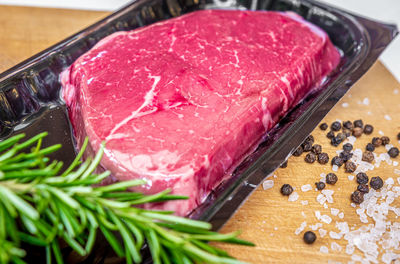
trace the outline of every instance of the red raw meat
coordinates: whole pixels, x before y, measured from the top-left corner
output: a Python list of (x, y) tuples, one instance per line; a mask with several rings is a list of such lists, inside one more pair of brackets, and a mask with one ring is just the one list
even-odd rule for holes
[(106, 141), (106, 151), (101, 163), (103, 167), (111, 171), (113, 180), (123, 181), (138, 178), (147, 179), (148, 185), (140, 190), (150, 194), (171, 188), (174, 194), (188, 195), (190, 200), (168, 202), (156, 208), (175, 210), (178, 215), (185, 215), (202, 202), (212, 189), (216, 187), (260, 141), (263, 136), (270, 129), (313, 88), (318, 86), (326, 75), (338, 65), (340, 55), (324, 32), (293, 14), (261, 11), (242, 11), (209, 10), (195, 12), (128, 32), (118, 32), (107, 37), (81, 57), (62, 74), (63, 93), (79, 147), (85, 136), (89, 136), (91, 151), (97, 151), (101, 142)]

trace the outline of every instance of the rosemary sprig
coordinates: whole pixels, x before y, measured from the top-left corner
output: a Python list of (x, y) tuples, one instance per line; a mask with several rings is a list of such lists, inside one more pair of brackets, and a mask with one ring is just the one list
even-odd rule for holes
[[(80, 161), (88, 141), (86, 140), (80, 152), (72, 163), (64, 172), (60, 173), (63, 164), (59, 161), (52, 161), (46, 156), (59, 149), (61, 145), (42, 148), (42, 140), (48, 133), (41, 133), (22, 143), (18, 143), (25, 135), (20, 134), (0, 142), (0, 250), (0, 263), (24, 263), (25, 250), (20, 246), (22, 242), (46, 248), (47, 262), (64, 263), (58, 241), (62, 240), (83, 257), (91, 252), (99, 229), (118, 256), (125, 257), (127, 263), (139, 263), (143, 260), (140, 251), (146, 242), (150, 250), (154, 263), (224, 263), (235, 264), (241, 262), (232, 258), (225, 252), (207, 243), (213, 241), (249, 245), (254, 244), (237, 238), (238, 233), (222, 234), (210, 231), (212, 225), (208, 223), (175, 216), (170, 212), (146, 210), (134, 206), (146, 203), (186, 198), (181, 196), (171, 195), (169, 189), (154, 195), (145, 195), (141, 193), (128, 191), (128, 188), (145, 184), (144, 180), (134, 180), (116, 183), (106, 186), (95, 186), (109, 175), (108, 171), (101, 173), (95, 172), (103, 153), (103, 145), (93, 160)], [(115, 237), (118, 232), (122, 240)]]

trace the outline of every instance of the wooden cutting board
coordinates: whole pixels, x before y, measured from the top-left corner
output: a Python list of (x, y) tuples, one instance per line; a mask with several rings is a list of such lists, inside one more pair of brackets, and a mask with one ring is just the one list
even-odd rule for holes
[[(328, 263), (328, 260), (346, 263), (352, 258), (343, 251), (346, 244), (343, 240), (330, 239), (328, 235), (322, 238), (318, 237), (314, 245), (306, 245), (302, 240), (302, 233), (298, 236), (294, 233), (304, 220), (309, 226), (318, 222), (314, 215), (315, 209), (330, 216), (330, 209), (326, 209), (316, 202), (317, 191), (304, 192), (300, 190), (302, 185), (313, 184), (320, 179), (320, 174), (331, 172), (331, 165), (306, 164), (303, 157), (291, 157), (287, 168), (275, 171), (274, 188), (267, 190), (259, 187), (221, 231), (226, 232), (241, 229), (243, 238), (254, 242), (257, 246), (253, 248), (225, 245), (220, 246), (234, 256), (244, 261), (255, 263)], [(109, 13), (103, 12), (0, 6), (0, 72), (8, 68), (100, 19)], [(356, 141), (356, 147), (364, 148), (373, 136), (378, 136), (380, 131), (391, 138), (394, 145), (399, 146), (396, 136), (400, 129), (400, 93), (400, 85), (379, 61), (371, 69), (331, 111), (324, 121), (330, 123), (337, 119), (344, 120), (362, 119), (376, 128), (371, 136), (364, 135)], [(348, 178), (342, 167), (338, 172), (339, 180), (335, 186), (329, 186), (328, 189), (334, 190), (334, 204), (329, 204), (329, 208), (336, 208), (345, 214), (343, 219), (333, 216), (333, 224), (323, 226), (327, 231), (334, 230), (335, 221), (347, 221), (350, 225), (359, 228), (361, 224), (354, 208), (350, 206), (349, 196), (356, 187), (355, 181)], [(331, 146), (323, 131), (317, 128), (312, 134), (327, 153), (332, 157), (337, 149)], [(300, 196), (297, 201), (291, 202), (279, 193), (280, 185), (288, 183), (295, 187)], [(378, 175), (385, 179), (389, 177), (397, 178), (393, 167), (383, 164), (369, 175), (374, 176)], [(331, 251), (331, 242), (336, 242), (344, 248), (340, 251)], [(319, 253), (319, 248), (324, 245), (328, 247), (330, 254)], [(308, 205), (303, 205), (300, 201), (308, 201)], [(385, 148), (381, 147), (377, 152), (383, 152)], [(392, 221), (400, 221), (391, 216)], [(361, 254), (357, 249), (355, 253)]]

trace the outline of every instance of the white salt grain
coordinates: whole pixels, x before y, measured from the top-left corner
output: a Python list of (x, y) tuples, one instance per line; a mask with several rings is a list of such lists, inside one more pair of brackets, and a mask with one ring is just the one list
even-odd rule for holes
[(293, 202), (298, 200), (299, 196), (297, 192), (293, 192), (289, 197), (288, 200), (289, 202)]
[(345, 218), (344, 217), (344, 213), (342, 212), (338, 214), (338, 217), (341, 219)]
[(321, 221), (325, 223), (330, 224), (332, 222), (332, 218), (330, 216), (326, 215), (322, 215), (320, 218)]
[(332, 231), (331, 232), (330, 230), (329, 235), (332, 239), (340, 239), (342, 236), (343, 235), (336, 232)]
[(355, 249), (353, 245), (348, 244), (346, 247), (346, 252), (349, 256), (350, 255), (354, 253)]
[(302, 200), (301, 203), (303, 205), (307, 205), (310, 203), (306, 200)]
[(397, 161), (393, 161), (393, 166), (398, 166), (399, 163)]
[(342, 103), (342, 107), (345, 108), (349, 107), (349, 104), (347, 103)]
[(354, 178), (354, 176), (352, 175), (348, 175), (348, 180), (352, 181)]
[(317, 229), (322, 227), (323, 226), (322, 223), (317, 223), (313, 225), (309, 225), (310, 229), (314, 231), (317, 230)]
[(315, 216), (319, 221), (321, 217), (321, 215), (320, 211), (315, 211)]
[(388, 114), (384, 115), (384, 118), (389, 121), (393, 119), (388, 115), (386, 115)]
[(305, 221), (301, 223), (300, 227), (295, 230), (295, 235), (299, 235), (305, 228), (307, 225), (307, 224)]
[(348, 142), (349, 143), (353, 145), (354, 145), (355, 141), (356, 141), (356, 137), (352, 136), (351, 136), (347, 138)]
[(338, 243), (334, 242), (332, 242), (331, 245), (331, 249), (334, 251), (341, 251), (342, 249), (342, 248)]
[(338, 166), (337, 165), (333, 165), (332, 168), (333, 171), (337, 172), (338, 170)]
[(398, 94), (399, 92), (399, 90), (398, 89), (394, 89), (393, 92), (393, 94)]
[(274, 185), (274, 181), (272, 180), (268, 180), (264, 181), (262, 185), (264, 190), (271, 189)]
[(365, 105), (369, 105), (370, 103), (369, 98), (364, 98), (363, 101), (364, 106)]
[(320, 235), (321, 239), (322, 238), (327, 234), (327, 230), (320, 228), (318, 231)]
[(384, 135), (383, 131), (379, 130), (378, 133), (383, 136)]
[(307, 185), (302, 185), (301, 188), (302, 191), (305, 192), (312, 190), (312, 188), (310, 184), (305, 184)]
[(339, 214), (340, 210), (335, 208), (331, 208), (331, 213), (333, 216), (337, 216)]
[(321, 246), (320, 248), (320, 252), (323, 253), (327, 254), (328, 252), (329, 254), (329, 249), (325, 246)]
[(319, 194), (316, 198), (316, 201), (320, 203), (321, 205), (324, 204), (327, 199), (323, 194)]
[[(400, 170), (398, 169), (394, 169), (394, 173), (396, 174), (400, 174)], [(399, 183), (400, 185), (400, 182)]]

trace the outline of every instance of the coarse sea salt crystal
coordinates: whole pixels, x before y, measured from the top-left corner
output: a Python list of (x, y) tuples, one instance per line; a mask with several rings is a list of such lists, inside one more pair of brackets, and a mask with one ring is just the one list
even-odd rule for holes
[(345, 108), (349, 107), (349, 104), (345, 102), (346, 103), (342, 103), (342, 107)]
[(335, 208), (331, 208), (330, 211), (331, 209), (331, 214), (335, 216), (337, 216), (339, 214), (340, 210)]
[(342, 248), (338, 243), (334, 242), (332, 242), (331, 245), (331, 249), (334, 251), (341, 251), (342, 249)]
[(329, 203), (333, 203), (333, 198), (332, 196), (334, 192), (333, 190), (331, 190), (325, 189), (320, 192), (324, 195), (325, 195), (326, 199), (327, 202)]
[(352, 181), (353, 179), (354, 181), (354, 176), (352, 175), (348, 175), (348, 180)]
[(355, 249), (355, 247), (353, 245), (349, 244), (346, 246), (346, 254), (350, 255), (354, 253)]
[(307, 205), (310, 203), (306, 200), (302, 200), (301, 203), (303, 205)]
[(385, 182), (387, 185), (393, 185), (394, 183), (394, 179), (390, 177), (386, 179)]
[(343, 235), (336, 232), (332, 231), (331, 232), (330, 230), (329, 235), (332, 239), (340, 239), (342, 236)]
[(321, 246), (320, 248), (320, 252), (323, 253), (327, 254), (328, 252), (329, 254), (329, 250), (328, 247), (324, 246)]
[(384, 118), (389, 121), (393, 119), (388, 115), (386, 115), (388, 114), (384, 115)]
[(318, 231), (320, 235), (321, 239), (322, 238), (327, 234), (327, 230), (320, 228)]
[(355, 141), (357, 140), (356, 137), (352, 136), (351, 136), (347, 138), (348, 142), (349, 143), (353, 145), (354, 145)]
[(333, 171), (337, 172), (338, 170), (338, 166), (337, 165), (333, 165), (332, 168)]
[(305, 184), (307, 185), (302, 185), (301, 188), (302, 191), (305, 192), (312, 190), (312, 186), (309, 184)]
[(299, 235), (305, 228), (307, 225), (307, 224), (305, 221), (301, 223), (300, 227), (295, 230), (295, 235)]
[(332, 222), (332, 218), (330, 216), (326, 215), (321, 215), (320, 220), (325, 223), (330, 224)]
[(398, 166), (399, 163), (397, 161), (393, 161), (393, 166)]
[(321, 205), (324, 204), (327, 199), (326, 198), (323, 194), (318, 194), (317, 198), (316, 196), (316, 201), (320, 203)]
[(314, 231), (323, 226), (322, 223), (317, 223), (313, 225), (309, 225), (310, 228)]
[(297, 192), (293, 192), (292, 195), (291, 193), (288, 199), (288, 201), (293, 202), (298, 200), (299, 196)]
[(274, 181), (272, 180), (265, 180), (262, 185), (264, 190), (266, 190), (271, 189), (274, 185)]
[(321, 217), (321, 215), (320, 211), (316, 210), (318, 211), (315, 211), (315, 216), (319, 221)]

